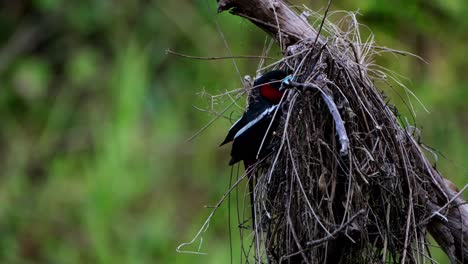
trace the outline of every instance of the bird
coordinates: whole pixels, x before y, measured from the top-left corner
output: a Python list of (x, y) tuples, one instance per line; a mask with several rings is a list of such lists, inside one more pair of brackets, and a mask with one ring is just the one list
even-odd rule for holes
[(269, 149), (268, 145), (271, 138), (272, 133), (277, 127), (279, 118), (274, 117), (284, 93), (281, 87), (283, 79), (287, 77), (287, 72), (280, 70), (275, 70), (265, 73), (254, 81), (253, 89), (249, 98), (249, 102), (247, 108), (240, 119), (235, 122), (231, 127), (225, 139), (220, 145), (221, 146), (233, 141), (231, 152), (231, 159), (228, 165), (233, 165), (243, 160), (246, 169), (257, 161), (257, 157), (259, 158), (263, 157)]
[(257, 157), (261, 158), (267, 153), (270, 148), (269, 143), (273, 132), (276, 128), (278, 124), (278, 119), (275, 115), (285, 91), (281, 89), (282, 80), (287, 77), (287, 73), (280, 70), (275, 70), (265, 73), (254, 81), (254, 85), (249, 97), (248, 105), (241, 118), (232, 125), (226, 137), (220, 146), (232, 142), (230, 166), (243, 160), (245, 169), (248, 173), (249, 190), (251, 206), (252, 225), (256, 227), (254, 186), (256, 185), (256, 172), (248, 169), (256, 163)]

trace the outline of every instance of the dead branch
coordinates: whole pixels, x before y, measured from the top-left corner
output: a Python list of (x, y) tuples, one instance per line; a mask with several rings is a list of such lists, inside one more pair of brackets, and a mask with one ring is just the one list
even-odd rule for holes
[(349, 141), (345, 126), (337, 107), (331, 96), (327, 94), (324, 90), (325, 85), (322, 88), (316, 85), (317, 84), (307, 83), (305, 84), (292, 81), (288, 81), (285, 85), (296, 88), (303, 91), (310, 90), (315, 90), (319, 91), (329, 110), (335, 122), (335, 126), (341, 146), (340, 153), (343, 156), (348, 154)]
[(246, 18), (259, 27), (278, 40), (283, 50), (301, 40), (307, 39), (315, 39), (317, 36), (317, 31), (311, 27), (307, 21), (299, 16), (293, 11), (282, 1), (260, 0), (248, 1), (250, 0), (243, 0), (239, 1), (235, 0), (218, 0), (218, 12), (226, 11), (227, 10), (232, 14)]

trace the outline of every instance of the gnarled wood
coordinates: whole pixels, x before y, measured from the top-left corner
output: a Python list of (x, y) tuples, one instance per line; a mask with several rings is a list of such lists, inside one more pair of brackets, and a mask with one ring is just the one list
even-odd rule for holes
[(227, 10), (232, 14), (246, 18), (272, 36), (281, 43), (282, 49), (284, 52), (288, 46), (292, 45), (301, 40), (306, 39), (315, 39), (317, 36), (317, 31), (310, 26), (311, 25), (292, 10), (282, 1), (262, 0), (243, 0), (239, 1), (233, 0), (218, 0), (218, 12), (226, 11)]

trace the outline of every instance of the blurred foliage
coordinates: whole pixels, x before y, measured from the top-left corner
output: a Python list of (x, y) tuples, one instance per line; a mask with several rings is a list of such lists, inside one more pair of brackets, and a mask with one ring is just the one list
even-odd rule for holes
[[(215, 204), (228, 186), (230, 169), (227, 165), (229, 148), (217, 148), (230, 123), (222, 118), (190, 143), (185, 141), (211, 119), (210, 114), (196, 110), (194, 106), (210, 109), (209, 100), (199, 94), (216, 94), (242, 86), (232, 60), (197, 61), (166, 54), (167, 49), (200, 56), (259, 55), (264, 45), (266, 35), (246, 21), (228, 14), (216, 14), (215, 0), (144, 1), (88, 0), (75, 1), (55, 0), (17, 0), (0, 3), (0, 131), (0, 263), (225, 263), (230, 259), (226, 205), (221, 208), (205, 235), (203, 248), (209, 255), (175, 254), (177, 244), (191, 239), (210, 211), (203, 206)], [(468, 2), (464, 0), (410, 0), (353, 1), (335, 0), (332, 9), (359, 10), (361, 22), (370, 27), (375, 34), (378, 44), (415, 53), (424, 58), (428, 64), (411, 57), (392, 56), (376, 57), (377, 62), (410, 78), (404, 81), (432, 112), (427, 114), (413, 99), (418, 126), (423, 128), (423, 141), (441, 151), (437, 167), (460, 187), (466, 183), (468, 159), (468, 107), (466, 103), (468, 96), (467, 22)], [(254, 75), (259, 61), (237, 59), (236, 63), (241, 75)], [(388, 89), (392, 102), (405, 109), (397, 93)], [(326, 1), (315, 1), (311, 7), (318, 10), (326, 5)], [(234, 257), (238, 256), (238, 237), (233, 235)], [(242, 110), (236, 107), (232, 114), (237, 117)], [(437, 252), (436, 257), (443, 260), (442, 254)], [(232, 233), (238, 234), (234, 223)], [(293, 1), (298, 4), (311, 2)]]

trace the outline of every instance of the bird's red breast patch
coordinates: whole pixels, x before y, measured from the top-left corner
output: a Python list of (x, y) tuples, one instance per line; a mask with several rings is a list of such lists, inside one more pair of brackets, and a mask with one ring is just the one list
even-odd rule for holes
[(267, 100), (275, 104), (278, 104), (280, 101), (283, 95), (283, 92), (282, 92), (277, 89), (276, 89), (269, 84), (265, 84), (260, 87), (260, 95)]

